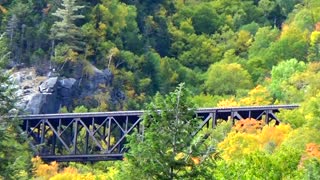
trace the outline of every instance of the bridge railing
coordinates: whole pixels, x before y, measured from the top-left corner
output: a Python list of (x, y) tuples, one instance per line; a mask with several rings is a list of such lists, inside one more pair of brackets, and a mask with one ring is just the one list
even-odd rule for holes
[[(143, 111), (118, 111), (116, 112), (80, 113), (56, 114), (47, 114), (37, 115), (19, 116), (23, 121), (21, 126), (30, 139), (32, 146), (36, 153), (46, 161), (87, 161), (110, 160), (117, 160), (122, 159), (123, 154), (126, 150), (124, 145), (126, 142), (126, 136), (131, 133), (136, 129), (142, 131), (141, 123)], [(213, 128), (217, 125), (218, 120), (232, 120), (233, 122), (241, 119), (252, 118), (265, 121), (267, 123), (274, 120), (277, 125), (281, 121), (276, 117), (276, 113), (281, 109), (293, 109), (298, 107), (298, 105), (275, 105), (273, 106), (258, 106), (238, 107), (216, 108), (200, 108), (195, 111), (196, 115), (201, 121), (199, 129), (206, 127)], [(196, 132), (190, 132), (191, 135), (195, 135)]]

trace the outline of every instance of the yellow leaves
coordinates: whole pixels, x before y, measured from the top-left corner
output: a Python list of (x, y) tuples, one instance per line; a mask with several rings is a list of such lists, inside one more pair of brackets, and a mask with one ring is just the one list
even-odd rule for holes
[(279, 147), (280, 144), (286, 139), (288, 135), (293, 129), (289, 125), (269, 126), (263, 127), (264, 123), (258, 121), (254, 122), (256, 120), (250, 119), (239, 121), (235, 126), (233, 132), (229, 133), (227, 137), (222, 142), (218, 144), (218, 148), (222, 151), (221, 156), (227, 161), (231, 160), (235, 160), (240, 158), (251, 153), (258, 151), (267, 151), (268, 145), (270, 144), (274, 144), (274, 148)]
[(57, 162), (52, 162), (49, 164), (44, 164), (40, 157), (36, 156), (38, 157), (32, 158), (33, 167), (33, 171), (34, 177), (45, 180), (51, 179), (49, 180), (85, 180), (106, 179), (116, 179), (114, 178), (119, 171), (119, 170), (114, 167), (112, 167), (108, 168), (108, 172), (106, 173), (99, 172), (98, 174), (93, 174), (92, 172), (80, 173), (79, 173), (77, 169), (73, 167), (67, 167), (61, 170), (59, 170), (59, 166)]
[(256, 87), (249, 91), (247, 96), (239, 99), (234, 98), (236, 97), (231, 97), (227, 99), (220, 100), (217, 104), (217, 107), (228, 107), (247, 106), (253, 106), (264, 105), (268, 105), (272, 103), (272, 97), (270, 93), (267, 88), (261, 85), (256, 86)]
[(281, 36), (279, 37), (282, 37), (286, 35), (288, 33), (289, 29), (289, 25), (284, 23), (283, 25), (282, 23), (282, 27)]
[(76, 62), (77, 59), (79, 54), (71, 49), (70, 48), (67, 52), (66, 58), (67, 60), (72, 62)]
[(241, 105), (237, 102), (236, 101), (234, 97), (230, 97), (232, 98), (222, 100), (217, 103), (217, 107), (235, 107)]
[(247, 97), (240, 99), (240, 104), (242, 105), (251, 106), (262, 105), (266, 105), (271, 104), (272, 100), (272, 97), (270, 93), (266, 87), (259, 85), (257, 86), (251, 90), (249, 92)]
[(3, 14), (7, 14), (8, 10), (1, 5), (0, 4), (0, 9)]
[(230, 133), (229, 133), (226, 139), (220, 143), (218, 144), (218, 148), (222, 151), (221, 155), (223, 159), (228, 161), (238, 159), (242, 157), (243, 155), (252, 153), (259, 149), (258, 140), (257, 136), (253, 134), (241, 133), (232, 132)]
[(186, 154), (182, 152), (178, 153), (174, 158), (174, 160), (178, 161), (179, 160), (183, 160), (181, 159), (185, 158)]
[(105, 23), (99, 22), (99, 27), (98, 27), (100, 31), (104, 31), (107, 30), (107, 25)]
[(31, 160), (33, 164), (33, 174), (37, 177), (41, 177), (45, 179), (48, 179), (53, 176), (57, 174), (58, 172), (58, 163), (54, 162), (56, 161), (49, 163), (51, 164), (44, 164), (40, 157), (37, 156)]
[(180, 25), (180, 30), (181, 30), (186, 33), (189, 34), (190, 32), (190, 34), (194, 33), (194, 29), (192, 25), (192, 22), (191, 18), (189, 18), (186, 20), (181, 22)]
[(313, 31), (310, 36), (310, 42), (311, 46), (314, 46), (319, 43), (320, 39), (320, 31)]
[(237, 46), (240, 51), (245, 51), (252, 43), (252, 38), (250, 32), (242, 30), (241, 29), (237, 35), (238, 37), (236, 42)]
[(259, 140), (262, 147), (263, 149), (269, 142), (275, 143), (276, 147), (280, 145), (292, 130), (292, 128), (288, 125), (280, 124), (282, 125), (276, 126), (265, 126), (262, 130), (262, 131), (259, 135)]

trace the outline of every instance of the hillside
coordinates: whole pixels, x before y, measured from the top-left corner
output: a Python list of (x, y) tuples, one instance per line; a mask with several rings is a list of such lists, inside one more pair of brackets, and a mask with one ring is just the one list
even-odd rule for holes
[[(260, 131), (244, 134), (226, 125), (213, 132), (215, 141), (212, 145), (217, 149), (218, 158), (199, 166), (195, 171), (205, 170), (207, 178), (228, 179), (241, 178), (248, 179), (265, 177), (271, 179), (282, 179), (318, 177), (320, 137), (319, 133), (320, 71), (320, 0), (314, 0), (133, 0), (95, 0), (91, 1), (79, 0), (2, 0), (0, 4), (0, 53), (2, 69), (27, 74), (26, 70), (30, 69), (33, 79), (45, 79), (56, 78), (58, 89), (69, 87), (65, 82), (72, 83), (67, 95), (61, 93), (57, 96), (41, 95), (50, 98), (59, 99), (53, 109), (57, 112), (75, 112), (148, 109), (147, 104), (155, 102), (160, 95), (165, 96), (174, 91), (179, 84), (183, 83), (190, 93), (185, 99), (196, 107), (250, 106), (255, 105), (286, 104), (301, 104), (298, 110), (281, 112), (282, 124), (276, 127), (266, 126)], [(101, 164), (96, 172), (91, 172), (92, 177), (106, 170), (106, 166), (112, 164), (107, 173), (117, 174), (121, 166), (111, 163)], [(78, 171), (71, 168), (71, 172), (89, 172), (88, 167), (76, 164)], [(52, 176), (59, 171), (54, 163), (52, 167)], [(5, 109), (1, 115), (5, 114), (12, 109), (0, 106)], [(224, 169), (230, 169), (230, 174), (222, 173)], [(13, 130), (6, 125), (2, 125), (5, 130)], [(147, 177), (158, 178), (149, 174), (143, 174)], [(246, 145), (236, 144), (237, 140), (242, 142)], [(128, 170), (132, 165), (129, 157)], [(38, 88), (31, 86), (33, 93)], [(7, 97), (5, 89), (0, 90)], [(46, 112), (36, 110), (32, 112), (42, 113)], [(0, 158), (5, 157), (0, 150)], [(314, 159), (304, 163), (310, 157)], [(241, 168), (246, 170), (236, 173)], [(26, 174), (31, 172), (20, 170)], [(266, 170), (269, 174), (262, 175)]]

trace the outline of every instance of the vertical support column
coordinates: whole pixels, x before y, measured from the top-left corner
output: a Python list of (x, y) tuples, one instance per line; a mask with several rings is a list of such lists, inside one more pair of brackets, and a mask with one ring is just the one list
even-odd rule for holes
[[(122, 122), (118, 122), (121, 127), (121, 128), (119, 128), (120, 132), (120, 134), (119, 139), (120, 139), (126, 135), (127, 134), (120, 129), (122, 128), (126, 126), (125, 123), (127, 122), (123, 121), (120, 121)], [(125, 138), (119, 143), (118, 148), (118, 153), (121, 153), (122, 148), (124, 147), (125, 139)], [(117, 121), (116, 118), (115, 121)]]
[(74, 132), (73, 143), (73, 153), (76, 154), (77, 154), (77, 144), (78, 130), (78, 121), (77, 118), (74, 122), (73, 127)]
[(29, 133), (29, 120), (26, 120), (26, 124), (25, 131), (28, 136)]
[[(40, 120), (42, 121), (41, 126), (41, 131), (40, 140), (40, 144), (43, 144), (45, 141), (45, 119)], [(43, 153), (44, 147), (45, 146), (41, 146), (40, 153), (41, 155)]]
[(108, 125), (108, 136), (107, 140), (108, 138), (107, 143), (107, 149), (108, 151), (112, 148), (110, 146), (111, 134), (111, 124), (112, 126), (111, 122), (111, 118), (108, 118), (108, 122), (109, 120)]
[(129, 118), (130, 117), (126, 116), (125, 129), (125, 133), (127, 133), (128, 132), (128, 128)]
[(217, 115), (217, 111), (214, 112), (210, 114), (212, 114), (212, 128), (215, 128), (217, 125), (217, 117), (216, 119)]
[(53, 132), (52, 143), (51, 155), (55, 155), (56, 141), (56, 136)]
[(270, 110), (266, 110), (265, 113), (265, 124), (269, 124), (269, 114)]
[(235, 113), (232, 109), (231, 112), (231, 118), (233, 126), (235, 123), (235, 117), (234, 119), (235, 114), (234, 116)]
[(86, 131), (85, 144), (85, 153), (88, 154), (89, 140), (89, 133), (90, 132)]

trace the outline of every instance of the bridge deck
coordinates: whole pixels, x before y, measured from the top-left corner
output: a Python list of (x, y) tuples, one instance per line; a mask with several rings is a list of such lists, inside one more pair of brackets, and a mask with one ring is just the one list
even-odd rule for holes
[[(115, 160), (122, 159), (123, 154), (126, 150), (124, 146), (126, 142), (126, 135), (132, 133), (135, 129), (139, 131), (143, 129), (140, 124), (143, 111), (117, 111), (113, 112), (79, 113), (55, 114), (28, 115), (18, 117), (23, 120), (22, 128), (31, 139), (32, 146), (38, 156), (39, 154), (44, 160), (49, 161), (55, 160), (58, 161), (86, 161)], [(215, 108), (200, 108), (195, 111), (197, 117), (202, 120), (199, 129), (203, 128), (204, 126), (214, 128), (217, 124), (217, 120), (231, 120), (233, 121), (248, 118), (253, 118), (259, 120), (263, 120), (267, 123), (274, 119), (278, 125), (281, 121), (276, 117), (276, 113), (281, 109), (293, 109), (298, 107), (298, 105), (274, 105), (270, 106), (257, 106), (237, 107)], [(189, 132), (194, 135), (197, 132)]]

